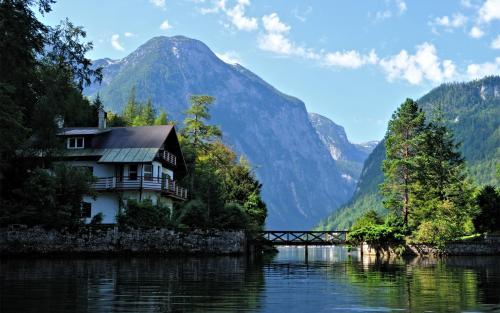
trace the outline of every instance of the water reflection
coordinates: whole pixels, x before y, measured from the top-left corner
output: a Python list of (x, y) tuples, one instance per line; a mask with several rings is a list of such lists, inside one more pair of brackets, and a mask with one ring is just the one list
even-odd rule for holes
[(160, 258), (72, 259), (0, 259), (0, 312), (210, 312), (356, 312), (379, 311), (383, 312), (402, 311), (421, 312), (500, 311), (500, 257), (462, 257), (442, 259), (378, 259), (349, 252), (342, 248), (310, 248), (306, 263), (304, 249), (300, 247), (281, 248), (277, 255), (267, 260), (237, 257)]

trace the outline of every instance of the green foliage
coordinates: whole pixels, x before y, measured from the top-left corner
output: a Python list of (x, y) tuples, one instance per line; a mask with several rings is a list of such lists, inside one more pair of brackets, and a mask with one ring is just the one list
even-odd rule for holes
[(59, 163), (52, 171), (38, 168), (32, 171), (25, 180), (21, 188), (13, 190), (13, 197), (10, 202), (4, 203), (3, 208), (5, 209), (0, 212), (0, 224), (6, 224), (17, 223), (31, 225), (43, 225), (53, 227), (75, 226), (81, 224), (81, 208), (82, 200), (84, 195), (94, 195), (91, 185), (93, 178), (91, 174), (85, 169), (67, 166)]
[(167, 113), (163, 110), (161, 110), (159, 115), (154, 119), (154, 125), (167, 125), (168, 123)]
[(182, 205), (181, 209), (177, 211), (179, 216), (175, 219), (180, 226), (185, 225), (191, 227), (199, 227), (203, 228), (208, 226), (208, 213), (206, 209), (206, 206), (201, 200), (195, 199), (187, 202)]
[(415, 185), (419, 172), (418, 168), (419, 164), (419, 160), (422, 156), (421, 146), (424, 141), (424, 124), (425, 118), (424, 114), (415, 102), (408, 98), (396, 111), (389, 122), (388, 129), (385, 139), (386, 158), (383, 162), (383, 169), (385, 178), (381, 188), (382, 195), (384, 196), (384, 206), (396, 214), (401, 214), (405, 225), (408, 225), (409, 217), (413, 212), (414, 202)]
[(380, 216), (378, 215), (376, 211), (372, 210), (370, 210), (364, 214), (354, 222), (351, 229), (354, 230), (364, 228), (371, 225), (375, 225), (382, 224), (382, 220)]
[[(242, 158), (238, 159), (236, 153), (220, 142), (221, 132), (216, 126), (207, 125), (209, 105), (213, 104), (214, 98), (207, 96), (191, 96), (191, 108), (186, 112), (185, 127), (182, 132), (181, 142), (188, 169), (188, 174), (183, 181), (190, 186), (191, 198), (196, 199), (196, 203), (189, 202), (180, 208), (181, 212), (187, 209), (190, 225), (197, 220), (203, 221), (205, 227), (226, 227), (230, 228), (239, 227), (252, 231), (262, 230), (267, 214), (267, 209), (261, 198), (261, 185), (255, 177), (247, 161)], [(192, 210), (195, 203), (195, 209), (203, 204), (203, 210)], [(194, 213), (202, 214), (198, 219), (193, 216)]]
[(476, 203), (478, 207), (479, 212), (474, 219), (474, 225), (477, 231), (482, 232), (491, 232), (500, 231), (500, 190), (496, 189), (492, 186), (484, 186), (480, 191), (476, 198)]
[(97, 225), (102, 224), (104, 218), (104, 214), (102, 212), (98, 212), (100, 213), (95, 214), (92, 218), (90, 222), (91, 225)]
[(125, 209), (117, 217), (118, 224), (123, 227), (166, 227), (171, 225), (170, 220), (170, 211), (167, 207), (160, 204), (153, 204), (151, 200), (147, 199), (139, 201), (131, 199), (127, 201)]
[(244, 207), (239, 204), (234, 202), (230, 202), (225, 204), (223, 209), (216, 217), (214, 223), (219, 227), (223, 229), (243, 229), (247, 228), (248, 222), (248, 215), (247, 215)]
[[(488, 184), (497, 187), (499, 186), (500, 156), (500, 134), (498, 126), (498, 116), (500, 116), (500, 98), (491, 96), (482, 97), (480, 91), (483, 86), (491, 90), (496, 86), (500, 86), (500, 77), (495, 76), (465, 83), (444, 84), (436, 88), (418, 100), (418, 104), (430, 118), (431, 122), (435, 120), (432, 113), (438, 111), (442, 122), (450, 134), (453, 133), (456, 142), (462, 143), (457, 150), (464, 157), (466, 170), (475, 184), (484, 185)], [(380, 213), (384, 212), (382, 205), (382, 198), (377, 187), (383, 180), (381, 165), (385, 155), (384, 142), (382, 141), (369, 156), (365, 163), (355, 194), (349, 202), (320, 223), (319, 227), (331, 229), (346, 229), (353, 223), (354, 219), (368, 210), (373, 209)]]
[(385, 223), (375, 211), (367, 211), (364, 215), (357, 219), (348, 235), (348, 239), (351, 244), (358, 244), (365, 242), (374, 246), (378, 246), (397, 245), (403, 243), (406, 231), (402, 223), (395, 222), (394, 218), (385, 219)]
[(52, 157), (61, 145), (56, 138), (57, 128), (56, 122), (64, 120), (66, 126), (94, 126), (94, 107), (81, 93), (83, 86), (91, 83), (92, 79), (99, 81), (102, 77), (100, 69), (92, 69), (90, 60), (84, 57), (92, 47), (91, 42), (84, 42), (86, 35), (82, 28), (74, 25), (67, 20), (54, 27), (45, 26), (37, 18), (32, 8), (37, 8), (42, 15), (50, 11), (53, 0), (28, 1), (13, 0), (0, 2), (0, 17), (2, 30), (0, 34), (0, 101), (0, 200), (2, 207), (2, 220), (32, 223), (37, 222), (48, 225), (70, 225), (78, 223), (81, 197), (88, 190), (87, 181), (76, 173), (74, 181), (67, 177), (72, 175), (73, 171), (55, 167), (50, 174), (39, 168), (51, 168)]
[(222, 133), (218, 127), (213, 125), (207, 125), (206, 121), (210, 119), (209, 108), (215, 100), (213, 97), (205, 95), (194, 95), (190, 97), (191, 106), (186, 112), (187, 116), (184, 121), (185, 126), (182, 133), (189, 139), (196, 149), (200, 148), (200, 146), (215, 139), (219, 139), (222, 135)]

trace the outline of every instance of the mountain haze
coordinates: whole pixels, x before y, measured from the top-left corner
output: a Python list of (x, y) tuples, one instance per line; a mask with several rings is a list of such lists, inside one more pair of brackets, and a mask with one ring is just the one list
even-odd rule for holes
[(170, 119), (180, 121), (184, 119), (183, 112), (187, 109), (189, 96), (195, 94), (206, 94), (216, 97), (216, 102), (211, 109), (211, 123), (220, 126), (223, 132), (223, 140), (241, 154), (247, 157), (256, 170), (257, 176), (263, 184), (263, 196), (268, 206), (269, 217), (267, 223), (267, 228), (280, 229), (288, 228), (309, 229), (334, 208), (339, 206), (351, 196), (354, 186), (346, 183), (329, 152), (319, 138), (310, 122), (304, 103), (298, 99), (282, 93), (242, 66), (228, 64), (222, 61), (202, 42), (184, 37), (155, 37), (121, 60), (102, 59), (95, 61), (95, 66), (103, 66), (104, 79), (101, 86), (94, 85), (84, 90), (88, 96), (99, 93), (106, 108), (115, 112), (121, 112), (131, 89), (135, 86), (137, 99), (144, 100), (151, 98), (156, 107), (167, 110)]
[[(417, 101), (428, 117), (435, 113), (437, 108), (441, 108), (442, 116), (447, 126), (452, 130), (455, 140), (461, 143), (460, 149), (466, 161), (467, 168), (473, 180), (480, 185), (489, 184), (498, 186), (499, 182), (496, 176), (496, 168), (500, 163), (500, 77), (494, 76), (471, 82), (444, 84), (434, 89)], [(321, 221), (318, 228), (349, 228), (354, 220), (370, 209), (385, 213), (382, 203), (382, 199), (378, 191), (378, 187), (383, 181), (382, 163), (385, 158), (385, 149), (382, 141), (374, 150), (366, 161), (353, 197), (348, 203), (325, 219)]]

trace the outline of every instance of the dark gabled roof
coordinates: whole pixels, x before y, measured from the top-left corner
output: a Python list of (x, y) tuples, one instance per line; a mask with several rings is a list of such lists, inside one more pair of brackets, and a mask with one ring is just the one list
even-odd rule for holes
[(162, 125), (160, 126), (120, 127), (114, 127), (102, 129), (87, 127), (83, 128), (65, 128), (57, 135), (66, 137), (71, 136), (90, 136), (92, 139), (89, 146), (84, 149), (71, 149), (65, 150), (64, 155), (68, 157), (99, 157), (98, 163), (138, 163), (151, 162), (164, 144), (166, 149), (177, 156), (178, 164), (178, 171), (185, 173), (187, 169), (185, 162), (177, 137), (174, 126), (172, 125)]
[(92, 148), (103, 149), (126, 148), (160, 148), (170, 133), (173, 129), (173, 125), (162, 125), (160, 126), (151, 126), (129, 127), (120, 127), (108, 128), (112, 131), (100, 134), (92, 139)]

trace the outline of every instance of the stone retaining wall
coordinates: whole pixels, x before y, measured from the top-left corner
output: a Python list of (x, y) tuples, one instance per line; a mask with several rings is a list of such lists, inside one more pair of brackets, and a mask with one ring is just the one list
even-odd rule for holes
[(0, 229), (0, 255), (25, 254), (120, 254), (128, 253), (143, 254), (239, 254), (246, 253), (246, 234), (242, 231), (196, 230), (148, 229), (133, 229), (122, 231), (116, 227), (98, 228), (85, 227), (75, 231), (46, 230), (40, 227), (11, 229), (4, 228)]
[[(403, 254), (425, 256), (448, 255), (500, 255), (500, 237), (496, 236), (485, 236), (484, 238), (479, 240), (463, 241), (449, 242), (441, 249), (439, 249), (430, 245), (423, 244), (413, 245), (405, 245)], [(387, 256), (393, 255), (397, 254), (394, 248), (390, 246), (380, 246), (376, 247), (368, 245), (367, 243), (362, 243), (361, 250), (363, 254), (373, 255), (377, 254)]]

